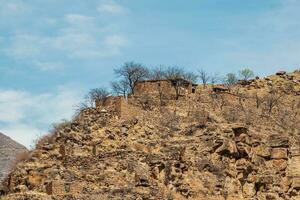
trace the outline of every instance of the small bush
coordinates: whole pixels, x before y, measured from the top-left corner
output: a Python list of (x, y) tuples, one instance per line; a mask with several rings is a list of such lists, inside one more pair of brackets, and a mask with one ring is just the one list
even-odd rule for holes
[(50, 134), (42, 136), (36, 140), (35, 145), (37, 149), (39, 149), (43, 147), (44, 145), (48, 143), (48, 144), (52, 144), (54, 143), (56, 138), (56, 134), (54, 133), (50, 133)]
[(38, 149), (42, 148), (45, 144), (54, 144), (56, 140), (57, 136), (59, 132), (65, 129), (69, 126), (70, 126), (70, 122), (66, 120), (64, 120), (60, 123), (54, 124), (53, 125), (52, 129), (51, 129), (49, 134), (41, 136), (37, 139), (36, 139), (34, 143), (35, 143), (35, 147)]
[(9, 171), (13, 171), (19, 163), (26, 161), (29, 159), (30, 159), (30, 152), (26, 151), (22, 152), (21, 152), (17, 154), (14, 160), (15, 161), (12, 161), (9, 167)]
[(138, 98), (138, 102), (140, 106), (141, 106), (143, 110), (147, 111), (148, 110), (152, 110), (155, 106), (155, 102), (153, 98), (154, 97), (152, 97), (148, 94), (144, 94), (142, 95)]
[(190, 118), (191, 116), (191, 122), (196, 122), (198, 126), (205, 127), (209, 121), (209, 111), (208, 113), (205, 109), (201, 109), (196, 111), (195, 111), (191, 113)]
[(237, 108), (233, 107), (225, 107), (227, 108), (223, 110), (222, 113), (223, 116), (226, 121), (231, 122), (237, 122), (240, 118), (241, 117), (240, 114), (241, 113)]
[(166, 112), (162, 117), (160, 123), (163, 127), (167, 127), (168, 128), (172, 131), (178, 131), (179, 129), (179, 125), (178, 127), (180, 120), (179, 116), (177, 116), (176, 112)]

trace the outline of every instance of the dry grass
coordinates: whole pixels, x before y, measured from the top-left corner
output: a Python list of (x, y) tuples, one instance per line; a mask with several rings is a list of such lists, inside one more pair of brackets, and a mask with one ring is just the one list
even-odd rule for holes
[(52, 144), (54, 143), (56, 138), (56, 134), (54, 133), (50, 133), (50, 134), (42, 136), (35, 141), (35, 145), (37, 149), (43, 148), (42, 147), (46, 144)]
[(64, 120), (64, 121), (60, 123), (54, 124), (53, 125), (52, 129), (51, 129), (49, 134), (45, 135), (42, 136), (37, 139), (36, 139), (35, 143), (35, 147), (38, 149), (42, 148), (45, 144), (54, 144), (56, 140), (57, 136), (59, 132), (64, 130), (64, 129), (70, 125), (70, 122), (66, 120)]
[(15, 158), (13, 162), (10, 164), (9, 169), (10, 172), (14, 170), (17, 166), (20, 163), (28, 160), (32, 157), (31, 156), (30, 152), (26, 151), (23, 152), (19, 153), (18, 153)]

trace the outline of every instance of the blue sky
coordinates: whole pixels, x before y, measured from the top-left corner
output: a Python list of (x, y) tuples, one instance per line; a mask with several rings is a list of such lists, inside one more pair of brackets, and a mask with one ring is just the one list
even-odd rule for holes
[(178, 65), (192, 71), (203, 68), (212, 73), (218, 72), (220, 75), (247, 67), (252, 68), (256, 74), (263, 76), (279, 70), (293, 70), (299, 68), (300, 58), (300, 12), (300, 0), (192, 0), (188, 1), (178, 0), (167, 1), (153, 0), (0, 0), (0, 131), (8, 135), (27, 146), (39, 135), (47, 133), (50, 124), (72, 116), (75, 107), (90, 88), (102, 86), (109, 86), (110, 81), (114, 79), (113, 69), (125, 62), (133, 60), (152, 67), (162, 64), (167, 66)]

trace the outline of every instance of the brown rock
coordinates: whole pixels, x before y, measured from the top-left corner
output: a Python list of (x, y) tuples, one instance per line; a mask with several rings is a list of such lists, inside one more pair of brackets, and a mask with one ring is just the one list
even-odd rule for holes
[(278, 75), (285, 75), (286, 73), (286, 71), (279, 71), (275, 74)]
[(287, 159), (288, 155), (287, 154), (287, 149), (283, 148), (273, 148), (271, 151), (271, 158), (274, 159)]
[(300, 156), (296, 156), (298, 157), (293, 157), (290, 159), (288, 161), (287, 175), (290, 177), (299, 177), (300, 175)]
[(271, 156), (271, 149), (268, 147), (264, 145), (260, 145), (256, 147), (254, 147), (253, 152), (255, 154), (259, 156), (264, 157), (266, 158)]
[(53, 181), (49, 183), (46, 187), (46, 191), (48, 195), (61, 195), (65, 194), (65, 186), (64, 182), (60, 181)]
[(267, 142), (270, 147), (289, 147), (289, 138), (285, 136), (282, 136), (278, 134), (273, 134), (275, 135), (272, 135), (267, 138)]
[(278, 171), (276, 172), (283, 171), (287, 168), (287, 161), (283, 159), (273, 159), (275, 160), (271, 160), (264, 162), (266, 163), (266, 167), (270, 169), (271, 170)]
[(250, 198), (254, 196), (256, 194), (255, 185), (254, 183), (250, 183), (246, 182), (243, 186), (243, 196), (246, 198)]

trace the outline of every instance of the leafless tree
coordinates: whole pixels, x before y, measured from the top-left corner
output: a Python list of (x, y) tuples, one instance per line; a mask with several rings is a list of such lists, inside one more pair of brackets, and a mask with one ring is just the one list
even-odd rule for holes
[(251, 69), (247, 68), (240, 70), (239, 73), (241, 77), (243, 80), (247, 80), (254, 77), (254, 73)]
[(195, 73), (191, 72), (185, 72), (184, 77), (184, 79), (192, 83), (196, 83), (198, 79), (198, 77)]
[(177, 66), (173, 66), (175, 67), (169, 67), (166, 69), (165, 70), (164, 75), (166, 79), (180, 79), (184, 78), (185, 74), (185, 73), (184, 69)]
[(110, 94), (107, 90), (108, 89), (102, 88), (97, 88), (90, 90), (90, 91), (86, 96), (85, 98), (87, 102), (88, 103), (89, 103), (91, 107), (94, 107), (100, 104), (102, 104), (103, 106), (103, 104), (107, 99)]
[(209, 75), (204, 69), (201, 69), (197, 72), (199, 72), (199, 78), (201, 81), (204, 87), (205, 89), (206, 87), (206, 86), (209, 80), (210, 80), (210, 76)]
[(220, 81), (220, 78), (218, 74), (216, 73), (215, 73), (211, 75), (210, 78), (210, 82), (213, 86)]
[(150, 75), (150, 79), (155, 80), (161, 80), (165, 78), (165, 74), (166, 70), (164, 66), (160, 65), (160, 66), (155, 68), (151, 70)]
[(125, 98), (126, 98), (129, 91), (130, 90), (129, 85), (126, 81), (126, 80), (123, 79), (115, 82), (112, 82), (111, 85), (113, 93), (117, 95), (121, 95)]
[(129, 88), (130, 88), (130, 93), (134, 94), (134, 88), (137, 82), (146, 79), (149, 75), (149, 70), (141, 64), (133, 62), (126, 62), (123, 66), (114, 70), (115, 74), (122, 78), (127, 83)]
[(224, 81), (226, 85), (231, 86), (237, 83), (238, 79), (235, 73), (228, 73), (228, 75), (227, 73)]

